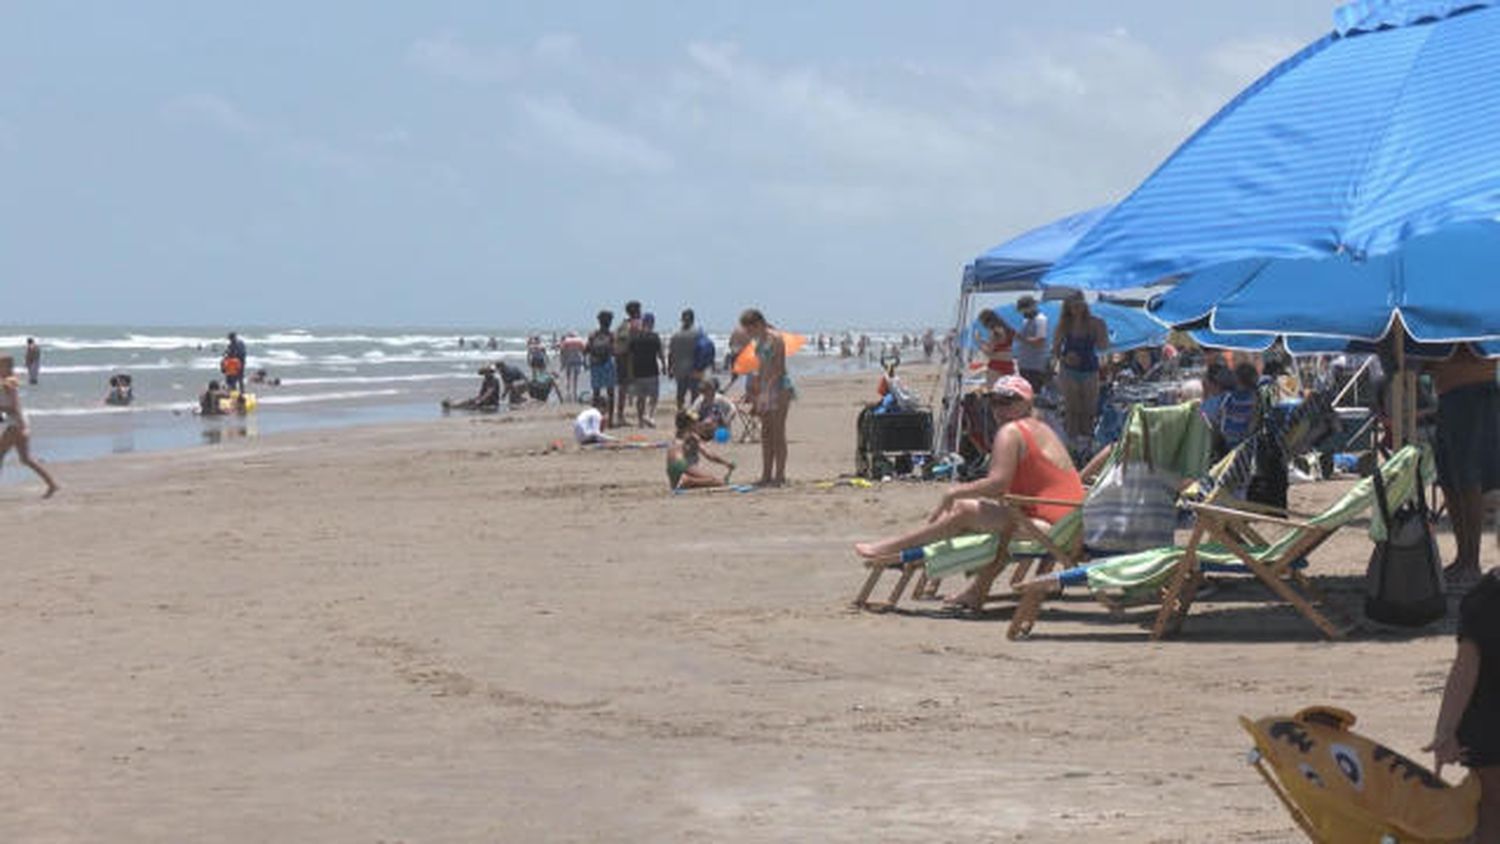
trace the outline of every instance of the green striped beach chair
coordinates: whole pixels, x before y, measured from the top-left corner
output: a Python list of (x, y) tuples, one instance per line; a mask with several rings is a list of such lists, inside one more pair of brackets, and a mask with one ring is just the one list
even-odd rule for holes
[[(1303, 571), (1304, 559), (1339, 529), (1368, 514), (1372, 540), (1383, 539), (1385, 527), (1374, 504), (1373, 480), (1365, 477), (1321, 513), (1301, 520), (1276, 516), (1238, 502), (1232, 504), (1190, 503), (1198, 518), (1185, 546), (1163, 548), (1109, 558), (1063, 573), (1042, 575), (1018, 586), (1020, 600), (1007, 634), (1012, 640), (1029, 636), (1046, 600), (1070, 585), (1085, 585), (1096, 598), (1113, 607), (1156, 602), (1161, 604), (1152, 631), (1153, 640), (1180, 630), (1206, 574), (1227, 571), (1252, 574), (1330, 638), (1341, 638), (1349, 627), (1334, 624), (1317, 606), (1322, 599)], [(1422, 448), (1411, 444), (1396, 452), (1379, 467), (1392, 508), (1409, 501), (1431, 472), (1432, 461)], [(1283, 530), (1276, 539), (1267, 542), (1259, 532), (1266, 524)]]
[[(1045, 532), (1028, 520), (1017, 520), (1017, 534), (1002, 548), (998, 534), (966, 535), (902, 551), (899, 555), (865, 562), (869, 573), (852, 603), (856, 608), (878, 610), (895, 608), (913, 578), (918, 578), (916, 594), (933, 593), (941, 579), (970, 573), (998, 561), (1014, 567), (1009, 582), (1013, 588), (1032, 574), (1044, 574), (1056, 568), (1076, 566), (1085, 559), (1082, 512), (1074, 501), (1056, 501), (1008, 495), (1003, 500), (1009, 505), (1056, 504), (1076, 507)], [(1133, 407), (1120, 436), (1125, 449), (1114, 448), (1097, 471), (1102, 475), (1128, 451), (1140, 449), (1147, 426), (1153, 463), (1188, 478), (1209, 478), (1213, 473), (1208, 467), (1212, 435), (1198, 410), (1197, 401), (1169, 407)], [(885, 572), (895, 572), (899, 576), (886, 602), (872, 603), (869, 599)], [(1005, 598), (1014, 594), (1013, 590), (990, 598)]]

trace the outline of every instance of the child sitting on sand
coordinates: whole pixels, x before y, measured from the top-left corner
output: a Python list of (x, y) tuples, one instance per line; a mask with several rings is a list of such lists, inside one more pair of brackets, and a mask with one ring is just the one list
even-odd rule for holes
[[(666, 469), (670, 487), (674, 490), (714, 487), (726, 485), (736, 465), (719, 457), (705, 447), (696, 430), (696, 418), (686, 410), (676, 413), (676, 441), (669, 447), (666, 457)], [(700, 466), (700, 457), (724, 466), (727, 470), (722, 480)]]
[(1500, 573), (1493, 570), (1482, 577), (1474, 588), (1464, 596), (1460, 605), (1457, 654), (1448, 677), (1432, 742), (1426, 749), (1434, 753), (1439, 776), (1444, 764), (1460, 761), (1479, 778), (1481, 793), (1477, 825), (1471, 841), (1481, 844), (1497, 844), (1500, 840)]

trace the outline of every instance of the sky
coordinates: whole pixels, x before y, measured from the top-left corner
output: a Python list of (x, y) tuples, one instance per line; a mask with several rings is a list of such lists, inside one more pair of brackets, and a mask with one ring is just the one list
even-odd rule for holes
[(706, 324), (727, 324), (747, 305), (792, 328), (912, 327), (950, 320), (963, 264), (990, 246), (1068, 213), (1123, 198), (1205, 118), (1276, 62), (1330, 30), (1334, 3), (1320, 0), (1053, 0), (1047, 3), (874, 0), (731, 0), (375, 3), (362, 0), (215, 2), (0, 0), (0, 324), (121, 323), (164, 325), (551, 327), (588, 325), (595, 311), (636, 297), (663, 315), (692, 305)]

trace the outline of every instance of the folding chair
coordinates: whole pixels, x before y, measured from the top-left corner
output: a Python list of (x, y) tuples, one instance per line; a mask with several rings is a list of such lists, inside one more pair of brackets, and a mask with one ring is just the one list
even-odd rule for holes
[[(1303, 571), (1305, 558), (1338, 530), (1368, 512), (1372, 538), (1383, 538), (1385, 526), (1373, 509), (1373, 481), (1366, 477), (1321, 513), (1301, 520), (1272, 515), (1239, 501), (1232, 505), (1190, 503), (1198, 518), (1186, 546), (1156, 549), (1095, 562), (1063, 577), (1047, 575), (1020, 585), (1021, 600), (1007, 634), (1013, 640), (1029, 635), (1045, 600), (1068, 584), (1085, 584), (1099, 598), (1111, 606), (1159, 599), (1161, 605), (1151, 633), (1154, 640), (1180, 630), (1206, 573), (1231, 570), (1255, 575), (1276, 595), (1286, 601), (1329, 638), (1342, 638), (1348, 627), (1336, 625), (1315, 606), (1323, 600)], [(1418, 446), (1406, 446), (1379, 467), (1393, 508), (1411, 498), (1431, 464)], [(1259, 532), (1261, 524), (1283, 527), (1282, 535), (1268, 543)]]
[[(897, 605), (913, 577), (921, 573), (915, 594), (934, 591), (942, 578), (975, 571), (997, 562), (1004, 564), (1018, 563), (1011, 579), (1012, 583), (1024, 581), (1035, 562), (1039, 573), (1050, 571), (1056, 564), (1075, 565), (1081, 558), (1082, 520), (1080, 510), (1075, 509), (1044, 531), (1028, 519), (1015, 519), (1015, 535), (1002, 547), (999, 534), (969, 534), (902, 551), (891, 557), (864, 561), (869, 572), (852, 604), (859, 609), (888, 610)], [(885, 572), (898, 572), (898, 579), (885, 603), (873, 603), (868, 600)], [(1076, 507), (1079, 503), (1006, 495), (1002, 500), (1009, 505), (1019, 507), (1029, 504), (1056, 504)]]
[(760, 421), (754, 410), (753, 405), (743, 394), (734, 401), (734, 413), (731, 419), (731, 425), (736, 441), (740, 443), (759, 442), (760, 438)]
[[(1015, 520), (1015, 534), (1008, 545), (1001, 548), (996, 534), (963, 536), (904, 551), (889, 558), (865, 561), (869, 573), (853, 603), (857, 608), (886, 609), (896, 606), (913, 577), (920, 575), (915, 592), (918, 596), (934, 593), (943, 578), (973, 572), (994, 563), (1017, 563), (1009, 582), (1013, 586), (1024, 582), (1034, 564), (1039, 575), (1059, 566), (1077, 566), (1085, 557), (1081, 502), (1006, 496), (1003, 500), (1009, 505), (1048, 504), (1076, 507), (1045, 532), (1027, 519)], [(1111, 451), (1100, 469), (1101, 475), (1145, 439), (1145, 426), (1150, 425), (1153, 463), (1183, 475), (1200, 476), (1208, 459), (1209, 435), (1194, 402), (1180, 405), (1150, 408), (1137, 405), (1124, 423), (1119, 446)], [(871, 604), (868, 599), (886, 571), (896, 571), (900, 576), (886, 603)], [(1014, 596), (1014, 589), (986, 598), (990, 600)]]

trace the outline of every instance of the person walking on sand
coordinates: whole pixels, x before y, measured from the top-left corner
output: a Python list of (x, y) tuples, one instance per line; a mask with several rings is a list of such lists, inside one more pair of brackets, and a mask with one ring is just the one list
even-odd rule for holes
[(558, 344), (559, 358), (563, 370), (566, 396), (569, 401), (578, 401), (579, 397), (578, 381), (584, 364), (586, 344), (583, 338), (579, 337), (576, 332), (569, 330)]
[(614, 347), (617, 388), (617, 405), (614, 417), (618, 425), (623, 426), (627, 424), (627, 409), (632, 379), (636, 376), (631, 370), (631, 361), (629, 350), (631, 337), (640, 330), (642, 307), (638, 300), (630, 300), (624, 304), (624, 317), (615, 330), (614, 339)]
[(1444, 765), (1459, 761), (1479, 778), (1480, 794), (1477, 823), (1473, 836), (1466, 840), (1480, 844), (1500, 844), (1500, 573), (1493, 571), (1481, 577), (1460, 603), (1457, 652), (1446, 682), (1432, 741), (1424, 749), (1435, 756), (1435, 773), (1440, 776)]
[(26, 344), (24, 362), (28, 377), (28, 385), (38, 385), (41, 363), (41, 350), (39, 345), (33, 337), (27, 337)]
[(597, 317), (598, 328), (587, 338), (586, 349), (590, 370), (590, 382), (591, 392), (594, 397), (607, 396), (608, 402), (604, 407), (607, 426), (613, 428), (616, 423), (615, 411), (616, 407), (617, 373), (612, 326), (614, 313), (606, 309), (598, 312)]
[(14, 375), (14, 358), (8, 355), (0, 356), (0, 418), (0, 460), (0, 466), (11, 449), (15, 449), (22, 464), (28, 467), (43, 480), (47, 488), (42, 498), (51, 498), (60, 488), (48, 471), (31, 456), (29, 430), (21, 402), (18, 379)]
[(788, 453), (786, 422), (791, 403), (796, 397), (796, 390), (786, 368), (786, 347), (783, 335), (769, 324), (760, 310), (752, 308), (741, 313), (739, 323), (754, 344), (759, 368), (751, 387), (750, 398), (761, 421), (762, 471), (759, 484), (779, 487), (786, 482), (785, 472)]
[(660, 393), (660, 373), (665, 366), (665, 358), (661, 338), (654, 329), (655, 315), (647, 312), (640, 320), (640, 328), (632, 334), (629, 344), (629, 358), (632, 374), (629, 390), (631, 396), (635, 397), (638, 424), (642, 427), (655, 427), (654, 417)]
[(701, 331), (695, 326), (695, 313), (690, 307), (681, 311), (681, 328), (670, 337), (667, 360), (667, 368), (676, 385), (676, 411), (683, 411), (696, 392), (698, 381), (698, 374), (695, 368), (696, 349)]

